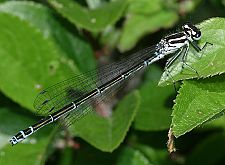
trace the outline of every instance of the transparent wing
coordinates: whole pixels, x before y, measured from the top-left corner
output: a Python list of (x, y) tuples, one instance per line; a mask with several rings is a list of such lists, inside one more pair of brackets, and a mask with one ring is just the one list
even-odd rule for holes
[[(131, 55), (128, 57), (121, 60), (121, 61), (102, 66), (94, 70), (73, 77), (49, 87), (39, 93), (34, 102), (34, 107), (37, 111), (38, 114), (46, 116), (57, 111), (70, 103), (83, 97), (88, 93), (95, 89), (99, 86), (104, 84), (122, 73), (141, 61), (152, 56), (155, 51), (155, 46), (151, 46)], [(80, 108), (81, 114), (84, 108)], [(87, 100), (86, 104), (90, 104), (87, 107), (91, 104)], [(95, 98), (100, 100), (101, 98)], [(103, 96), (106, 97), (107, 95)]]
[(94, 98), (89, 100), (83, 104), (76, 110), (69, 113), (68, 115), (64, 116), (63, 117), (63, 122), (64, 126), (68, 127), (80, 119), (85, 116), (89, 113), (97, 106), (103, 103), (103, 102), (107, 102), (115, 95), (120, 88), (121, 90), (122, 84), (129, 80), (125, 80), (125, 81), (119, 83), (113, 86), (109, 89), (105, 91), (99, 95)]

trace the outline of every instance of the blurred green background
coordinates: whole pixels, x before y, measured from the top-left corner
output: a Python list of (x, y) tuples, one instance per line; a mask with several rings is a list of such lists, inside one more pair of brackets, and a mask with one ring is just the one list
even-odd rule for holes
[[(225, 18), (225, 0), (219, 0), (68, 0), (52, 0), (14, 1), (0, 0), (0, 165), (21, 164), (99, 164), (133, 165), (192, 164), (225, 164), (225, 119), (223, 115), (225, 108), (225, 76), (221, 73), (225, 73)], [(198, 77), (194, 75), (186, 75), (175, 70), (179, 63), (171, 67), (176, 71), (171, 73), (176, 81), (185, 80), (175, 85), (182, 88), (176, 94), (173, 85), (165, 86), (165, 84), (172, 81), (165, 78), (165, 72), (161, 78), (166, 59), (151, 66), (144, 72), (139, 73), (131, 80), (124, 85), (119, 94), (111, 98), (109, 103), (104, 104), (104, 108), (100, 109), (104, 117), (98, 113), (91, 113), (86, 116), (68, 128), (62, 130), (58, 128), (58, 122), (42, 129), (21, 143), (12, 147), (9, 143), (9, 139), (20, 130), (24, 129), (38, 121), (41, 117), (36, 115), (33, 106), (33, 102), (36, 96), (41, 90), (75, 75), (83, 73), (105, 64), (109, 64), (144, 48), (155, 44), (164, 36), (180, 30), (181, 25), (187, 21), (197, 25), (202, 31), (203, 38), (198, 44), (202, 45), (207, 41), (213, 43), (213, 47), (207, 48), (203, 57), (199, 60), (188, 59), (199, 72), (201, 79), (187, 80)], [(169, 155), (167, 149), (167, 134), (171, 125), (174, 130), (174, 135), (179, 138), (175, 139), (177, 151)], [(189, 56), (194, 57), (192, 47)], [(158, 80), (163, 87), (158, 86)]]

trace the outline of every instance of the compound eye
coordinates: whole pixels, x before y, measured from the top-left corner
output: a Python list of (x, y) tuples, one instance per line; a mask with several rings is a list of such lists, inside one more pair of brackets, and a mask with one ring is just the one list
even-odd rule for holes
[(194, 40), (199, 40), (201, 37), (201, 32), (199, 31), (197, 32), (196, 33), (193, 37)]

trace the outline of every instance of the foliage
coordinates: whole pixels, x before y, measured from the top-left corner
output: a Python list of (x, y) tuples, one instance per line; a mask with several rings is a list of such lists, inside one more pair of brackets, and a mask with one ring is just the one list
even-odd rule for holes
[[(99, 0), (74, 1), (64, 0), (32, 1), (13, 1), (1, 0), (0, 5), (0, 119), (0, 164), (41, 164), (48, 163), (71, 164), (75, 162), (79, 164), (178, 164), (220, 164), (224, 163), (224, 137), (225, 119), (223, 115), (225, 108), (225, 62), (225, 36), (224, 1), (210, 1), (206, 3), (200, 0), (196, 1), (128, 0), (117, 0), (113, 1)], [(118, 94), (112, 97), (101, 111), (94, 111), (64, 130), (59, 129), (57, 123), (42, 129), (21, 143), (11, 147), (8, 140), (17, 132), (40, 120), (36, 115), (32, 105), (36, 94), (49, 86), (75, 75), (86, 72), (103, 63), (112, 62), (118, 57), (114, 54), (123, 56), (138, 49), (143, 49), (145, 45), (151, 45), (157, 43), (161, 38), (186, 21), (189, 21), (189, 17), (193, 17), (195, 22), (202, 32), (202, 37), (198, 44), (202, 47), (207, 42), (211, 42), (202, 51), (197, 53), (194, 48), (190, 47), (187, 60), (188, 65), (197, 70), (198, 74), (188, 67), (182, 68), (179, 58), (169, 69), (170, 77), (167, 71), (163, 72), (160, 65), (153, 65), (143, 73), (138, 74), (120, 90)], [(167, 133), (171, 126), (175, 136), (178, 148), (182, 155), (174, 153), (173, 159), (169, 159), (169, 154), (166, 147)], [(182, 81), (177, 96), (172, 84), (178, 81)], [(135, 91), (130, 90), (137, 87)], [(211, 154), (205, 159), (207, 154)]]

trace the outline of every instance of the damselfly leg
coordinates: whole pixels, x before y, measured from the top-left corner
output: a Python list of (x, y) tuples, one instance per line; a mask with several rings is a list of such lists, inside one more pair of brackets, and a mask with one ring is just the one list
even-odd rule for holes
[(176, 87), (176, 83), (174, 79), (173, 78), (173, 77), (170, 72), (169, 67), (178, 59), (182, 52), (183, 51), (182, 48), (180, 48), (175, 55), (168, 59), (166, 63), (165, 67), (164, 71), (165, 69), (165, 72), (169, 78), (171, 78), (175, 91), (176, 93), (178, 91)]
[(181, 58), (182, 65), (181, 72), (182, 72), (185, 67), (185, 66), (191, 70), (192, 71), (196, 73), (199, 78), (200, 76), (198, 72), (198, 71), (188, 64), (187, 63), (187, 58), (189, 47), (189, 45), (185, 46), (183, 49), (184, 51)]
[(199, 52), (203, 51), (206, 47), (207, 45), (211, 45), (212, 47), (213, 44), (209, 42), (205, 42), (205, 43), (201, 49), (195, 41), (192, 42), (190, 42), (191, 44), (197, 52)]

